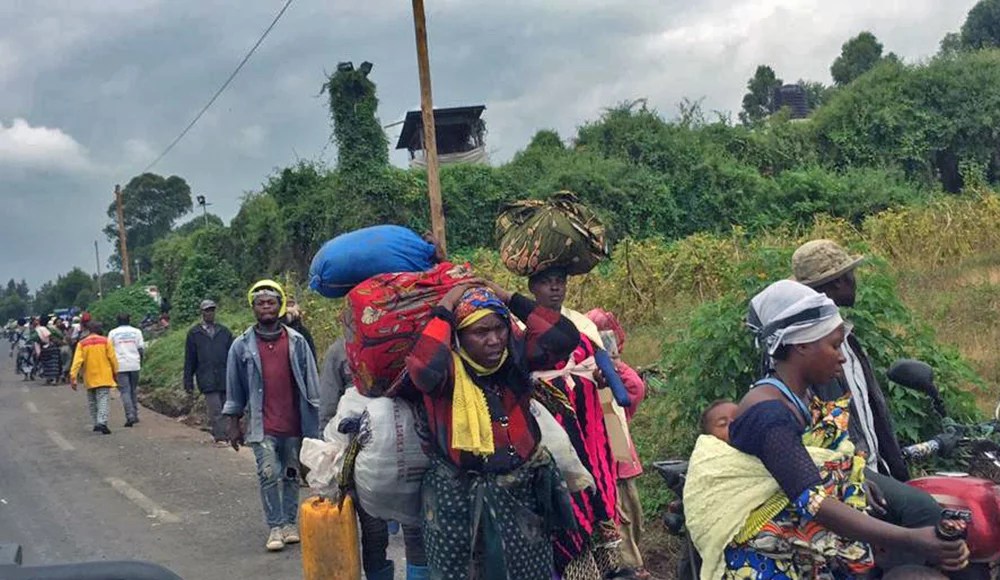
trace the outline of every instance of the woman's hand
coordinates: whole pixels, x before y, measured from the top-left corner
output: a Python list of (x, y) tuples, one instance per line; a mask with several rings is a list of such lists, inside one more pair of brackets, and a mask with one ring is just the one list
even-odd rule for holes
[(513, 296), (513, 293), (507, 290), (492, 280), (483, 280), (483, 284), (501, 299), (505, 304), (509, 304)]
[(451, 288), (439, 301), (438, 306), (450, 311), (454, 311), (465, 292), (472, 287), (481, 286), (485, 285), (481, 279), (477, 278), (471, 278)]
[(928, 560), (934, 563), (944, 571), (956, 571), (964, 568), (968, 565), (969, 550), (965, 542), (961, 540), (955, 540), (949, 541), (938, 538), (933, 526), (908, 530), (908, 538), (911, 549), (927, 556)]

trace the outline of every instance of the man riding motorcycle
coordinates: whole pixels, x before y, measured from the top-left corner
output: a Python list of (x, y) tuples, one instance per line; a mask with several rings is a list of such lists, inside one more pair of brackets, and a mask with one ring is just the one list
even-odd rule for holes
[[(823, 400), (832, 401), (850, 393), (852, 397), (850, 413), (849, 436), (857, 449), (868, 452), (867, 480), (871, 483), (874, 503), (879, 504), (883, 513), (874, 513), (878, 518), (906, 528), (937, 526), (942, 511), (937, 502), (927, 493), (902, 483), (909, 480), (909, 471), (895, 436), (895, 430), (885, 397), (875, 377), (872, 365), (857, 336), (851, 331), (841, 347), (844, 358), (843, 373), (829, 384), (812, 386), (814, 394)], [(861, 256), (851, 256), (840, 246), (831, 240), (813, 240), (799, 247), (792, 256), (793, 279), (829, 296), (839, 308), (853, 307), (856, 300), (856, 283), (855, 270), (865, 259)], [(905, 560), (920, 561), (919, 554)]]
[(33, 346), (30, 342), (30, 330), (26, 319), (22, 318), (17, 320), (17, 326), (11, 337), (11, 357), (16, 356), (16, 369), (19, 374), (23, 374), (26, 379), (34, 379), (34, 374), (35, 358)]

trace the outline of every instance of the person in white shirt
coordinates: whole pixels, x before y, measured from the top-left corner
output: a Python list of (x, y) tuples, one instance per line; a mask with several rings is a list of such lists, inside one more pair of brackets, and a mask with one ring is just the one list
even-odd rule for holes
[(145, 344), (141, 330), (130, 325), (130, 314), (123, 313), (118, 315), (118, 326), (108, 333), (108, 337), (114, 348), (119, 363), (117, 381), (126, 417), (125, 427), (130, 427), (139, 422), (137, 395), (142, 356), (145, 348)]

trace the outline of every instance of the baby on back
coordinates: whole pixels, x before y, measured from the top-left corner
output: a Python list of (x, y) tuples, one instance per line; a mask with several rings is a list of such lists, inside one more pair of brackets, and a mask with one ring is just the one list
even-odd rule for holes
[(709, 406), (702, 414), (700, 420), (701, 434), (713, 436), (727, 443), (730, 443), (729, 432), (729, 426), (736, 418), (738, 409), (738, 405), (730, 400), (723, 399), (712, 402)]

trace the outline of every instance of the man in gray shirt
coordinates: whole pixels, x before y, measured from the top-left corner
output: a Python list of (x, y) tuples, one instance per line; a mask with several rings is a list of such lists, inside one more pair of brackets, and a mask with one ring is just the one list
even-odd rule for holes
[(321, 435), (327, 424), (336, 414), (340, 399), (344, 393), (352, 384), (352, 380), (346, 353), (345, 342), (344, 338), (338, 338), (328, 349), (324, 357), (320, 371), (319, 386), (320, 396), (319, 419), (319, 431)]
[[(352, 387), (352, 379), (346, 352), (346, 344), (344, 338), (339, 338), (330, 346), (325, 354), (320, 370), (319, 387), (319, 427), (321, 435), (336, 414), (340, 399), (348, 388)], [(387, 558), (389, 535), (386, 521), (369, 515), (357, 504), (361, 531), (362, 563), (366, 578), (373, 580), (391, 580), (394, 575), (395, 563)], [(427, 578), (426, 557), (419, 528), (413, 529), (404, 526), (404, 539), (406, 551), (408, 578)]]

